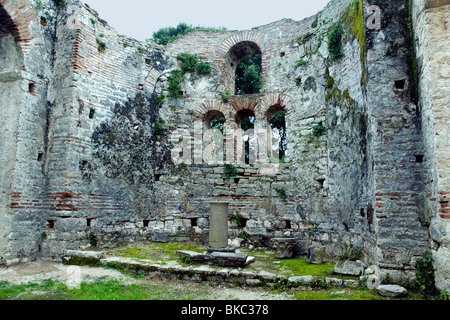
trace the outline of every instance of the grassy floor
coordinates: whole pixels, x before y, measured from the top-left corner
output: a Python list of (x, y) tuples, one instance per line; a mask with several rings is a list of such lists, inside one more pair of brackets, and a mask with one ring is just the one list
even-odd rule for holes
[(38, 283), (30, 283), (18, 285), (14, 285), (7, 282), (0, 282), (0, 300), (98, 300), (184, 300), (195, 300), (210, 299), (212, 289), (205, 286), (192, 286), (186, 285), (182, 286), (171, 283), (155, 284), (148, 280), (143, 280), (138, 283), (128, 284), (120, 280), (106, 279), (98, 279), (93, 282), (82, 282), (78, 288), (70, 288), (63, 283), (58, 281), (48, 280)]
[[(82, 282), (78, 288), (71, 288), (59, 281), (47, 280), (37, 283), (31, 283), (16, 285), (4, 281), (0, 283), (0, 300), (208, 300), (217, 298), (219, 294), (216, 288), (207, 283), (198, 284), (189, 282), (163, 281), (155, 281), (152, 276), (136, 278), (130, 283), (124, 281), (104, 277), (90, 281)], [(343, 277), (334, 274), (334, 263), (330, 262), (319, 265), (308, 264), (306, 258), (298, 257), (291, 259), (276, 259), (273, 253), (269, 251), (262, 251), (241, 249), (241, 251), (255, 257), (256, 261), (245, 269), (251, 271), (265, 271), (287, 276), (311, 275), (318, 277), (333, 277), (357, 279), (359, 277)], [(116, 256), (153, 261), (162, 264), (175, 262), (183, 265), (176, 253), (177, 250), (190, 250), (200, 252), (206, 251), (206, 247), (201, 245), (189, 243), (142, 243), (106, 250), (105, 254), (109, 256)], [(242, 289), (249, 291), (253, 290), (258, 291), (265, 290), (272, 293), (286, 292), (293, 298), (300, 300), (386, 300), (371, 290), (344, 288), (329, 288), (319, 283), (315, 289), (297, 288), (291, 288), (284, 283), (268, 288), (260, 289)], [(419, 294), (411, 293), (403, 300), (410, 300), (423, 299)], [(230, 295), (229, 299), (234, 299)]]

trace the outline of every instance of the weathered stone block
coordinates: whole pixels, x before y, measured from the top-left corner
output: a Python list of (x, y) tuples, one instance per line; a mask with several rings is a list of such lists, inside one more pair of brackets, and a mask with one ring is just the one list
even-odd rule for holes
[(350, 275), (359, 276), (363, 274), (364, 270), (364, 265), (362, 262), (354, 261), (341, 261), (336, 263), (334, 270), (334, 272), (339, 274)]
[(293, 257), (295, 253), (295, 248), (297, 244), (297, 240), (296, 238), (288, 237), (283, 237), (279, 238), (273, 238), (271, 241), (272, 248), (274, 249), (275, 253), (275, 258), (280, 259), (289, 259)]
[(217, 252), (213, 252), (211, 255), (213, 262), (219, 266), (226, 267), (245, 267), (247, 261), (248, 255), (243, 253), (237, 253)]
[(180, 251), (176, 251), (176, 252), (179, 256), (188, 258), (193, 262), (198, 263), (202, 263), (206, 262), (210, 260), (210, 256), (208, 254), (195, 252), (194, 251), (184, 250), (178, 250)]
[(394, 298), (398, 298), (403, 297), (408, 295), (408, 291), (403, 287), (398, 285), (380, 285), (377, 289), (378, 293), (383, 296), (385, 297)]
[(320, 246), (313, 246), (309, 248), (308, 247), (307, 262), (311, 264), (321, 264), (324, 262), (325, 248), (326, 247)]

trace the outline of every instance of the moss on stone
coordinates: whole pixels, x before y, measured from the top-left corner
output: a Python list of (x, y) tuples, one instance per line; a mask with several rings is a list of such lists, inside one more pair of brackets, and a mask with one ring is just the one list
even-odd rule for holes
[(360, 57), (362, 68), (361, 85), (365, 85), (366, 79), (366, 47), (365, 30), (364, 11), (363, 0), (354, 0), (352, 4), (348, 6), (341, 18), (343, 25), (344, 31), (348, 34), (352, 35), (352, 37), (357, 39), (360, 47)]
[(84, 266), (93, 266), (97, 267), (101, 265), (100, 261), (101, 260), (96, 258), (82, 257), (76, 256), (72, 256), (68, 259), (63, 259), (63, 264), (69, 265)]

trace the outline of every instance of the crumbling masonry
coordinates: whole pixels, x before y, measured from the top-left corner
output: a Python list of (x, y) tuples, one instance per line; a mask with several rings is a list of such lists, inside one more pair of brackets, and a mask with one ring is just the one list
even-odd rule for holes
[[(184, 240), (207, 241), (210, 201), (229, 201), (230, 217), (239, 217), (241, 225), (230, 223), (230, 236), (243, 238), (256, 247), (269, 246), (273, 237), (292, 236), (298, 239), (297, 253), (302, 254), (313, 244), (325, 246), (327, 255), (336, 256), (349, 244), (363, 252), (365, 262), (378, 265), (393, 277), (410, 277), (414, 275), (414, 263), (423, 253), (432, 252), (438, 288), (450, 291), (450, 50), (450, 2), (446, 0), (376, 0), (366, 1), (332, 0), (318, 15), (299, 21), (286, 19), (245, 31), (195, 31), (164, 47), (142, 43), (119, 34), (81, 1), (69, 1), (61, 8), (49, 0), (0, 0), (0, 189), (0, 263), (11, 264), (44, 258), (57, 259), (68, 249), (78, 249), (89, 244), (100, 248), (141, 240), (161, 241)], [(254, 114), (256, 128), (268, 131), (270, 116), (280, 110), (286, 112), (287, 156), (284, 162), (267, 167), (264, 163), (234, 163), (236, 174), (226, 176), (223, 163), (191, 162), (173, 162), (173, 149), (181, 142), (172, 135), (177, 131), (188, 132), (187, 146), (192, 146), (192, 159), (201, 157), (204, 140), (198, 133), (216, 114), (225, 117), (225, 129), (237, 128), (243, 114)], [(250, 95), (234, 96), (234, 71), (239, 62), (247, 54), (262, 54), (262, 92)], [(185, 73), (181, 83), (182, 98), (168, 98), (171, 71), (181, 69), (176, 56), (187, 52), (210, 64), (210, 74)], [(330, 54), (327, 35), (336, 22), (341, 24), (343, 57), (334, 60)], [(314, 134), (318, 125), (327, 129)]]

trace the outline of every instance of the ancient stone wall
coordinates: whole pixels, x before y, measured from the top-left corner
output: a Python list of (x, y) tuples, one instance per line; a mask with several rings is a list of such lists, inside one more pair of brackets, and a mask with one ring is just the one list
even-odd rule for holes
[(449, 291), (449, 261), (450, 257), (449, 248), (449, 185), (449, 162), (448, 158), (449, 134), (448, 120), (449, 116), (448, 86), (449, 70), (449, 61), (448, 48), (450, 41), (448, 29), (450, 1), (417, 1), (413, 7), (412, 18), (414, 29), (416, 49), (421, 117), (421, 125), (423, 133), (423, 141), (425, 153), (424, 160), (426, 182), (423, 206), (425, 217), (430, 225), (429, 229), (430, 241), (436, 270), (436, 280), (438, 288)]
[[(165, 241), (188, 239), (207, 242), (209, 223), (209, 201), (229, 201), (231, 238), (243, 238), (253, 246), (268, 246), (274, 236), (294, 236), (299, 239), (298, 254), (314, 244), (326, 245), (328, 255), (337, 256), (350, 244), (363, 252), (366, 262), (378, 264), (396, 277), (413, 275), (414, 262), (422, 254), (433, 248), (441, 286), (448, 285), (447, 259), (448, 219), (447, 95), (444, 91), (448, 70), (435, 67), (448, 64), (442, 41), (447, 42), (448, 3), (417, 1), (367, 1), (333, 0), (318, 15), (299, 21), (286, 19), (244, 31), (195, 31), (164, 47), (143, 43), (118, 33), (91, 8), (79, 1), (69, 1), (65, 7), (56, 7), (52, 1), (2, 1), (0, 5), (0, 99), (2, 129), (1, 181), (0, 234), (0, 259), (9, 263), (42, 257), (57, 258), (67, 249), (77, 249), (89, 245), (103, 247), (142, 240)], [(236, 141), (228, 133), (236, 133), (244, 114), (255, 114), (255, 150), (268, 156), (271, 147), (270, 118), (279, 110), (286, 112), (287, 154), (282, 163), (267, 156), (247, 164), (235, 160)], [(238, 62), (248, 54), (262, 54), (262, 92), (250, 95), (235, 96), (234, 76)], [(199, 60), (211, 64), (211, 73), (204, 75), (189, 71), (182, 76), (180, 97), (169, 98), (172, 71), (182, 68), (177, 56), (182, 53), (196, 54)], [(211, 118), (218, 115), (224, 118), (225, 148), (215, 162), (203, 157), (213, 143), (207, 135)], [(342, 57), (335, 59), (330, 53), (329, 35), (338, 21), (342, 29)], [(380, 25), (369, 24), (373, 15), (372, 4), (381, 11)], [(225, 162), (234, 165), (236, 172), (227, 177)]]

